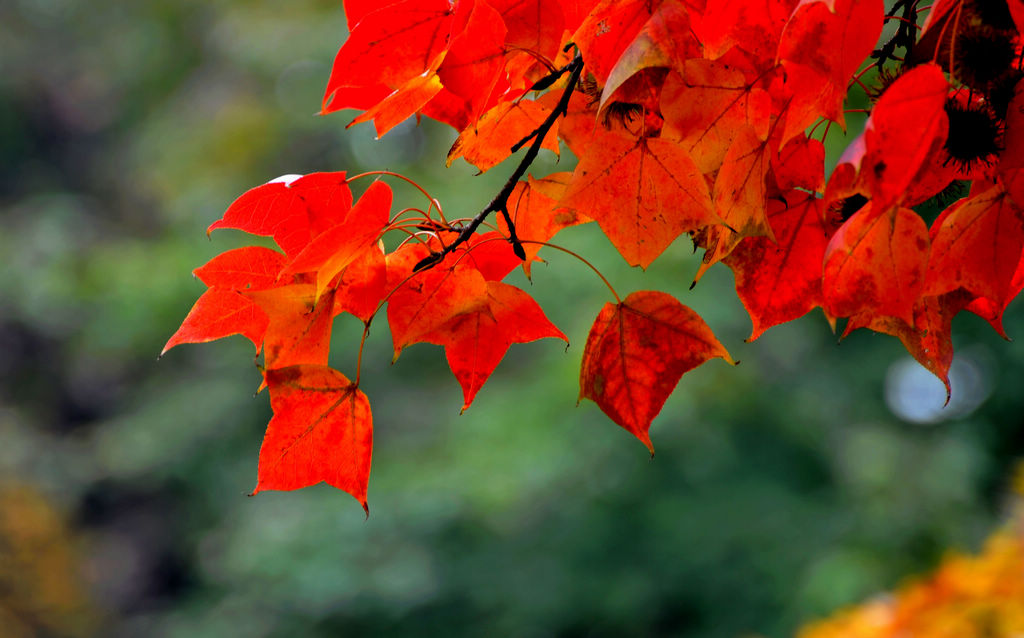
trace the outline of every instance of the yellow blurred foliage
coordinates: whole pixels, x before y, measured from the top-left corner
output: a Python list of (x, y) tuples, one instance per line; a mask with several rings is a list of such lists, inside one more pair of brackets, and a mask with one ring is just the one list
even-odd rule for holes
[(78, 559), (67, 524), (50, 503), (36, 490), (25, 485), (0, 483), (0, 635), (4, 638), (30, 638), (36, 636), (73, 637), (92, 635), (96, 628), (95, 618), (81, 584)]
[[(1014, 514), (1007, 526), (990, 537), (978, 556), (949, 554), (932, 575), (907, 585), (897, 592), (839, 612), (831, 618), (806, 625), (797, 636), (802, 638), (1024, 638), (1024, 501), (1019, 497)], [(1024, 463), (1013, 476), (1011, 487), (1020, 497), (1024, 497)]]

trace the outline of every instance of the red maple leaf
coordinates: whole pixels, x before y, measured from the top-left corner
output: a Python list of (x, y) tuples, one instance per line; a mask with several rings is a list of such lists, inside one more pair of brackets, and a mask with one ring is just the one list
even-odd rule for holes
[(258, 481), (253, 494), (266, 490), (292, 490), (324, 482), (347, 492), (357, 499), (368, 513), (367, 490), (372, 450), (372, 418), (368, 398), (342, 373), (325, 366), (296, 365), (267, 371), (266, 378), (274, 415), (268, 426), (259, 455)]
[(617, 304), (607, 303), (597, 317), (588, 337), (584, 352), (580, 380), (580, 399), (590, 398), (615, 422), (633, 434), (653, 452), (648, 429), (683, 374), (711, 358), (722, 358), (731, 363), (735, 363), (703, 320), (693, 311), (668, 294), (657, 291), (638, 291)]

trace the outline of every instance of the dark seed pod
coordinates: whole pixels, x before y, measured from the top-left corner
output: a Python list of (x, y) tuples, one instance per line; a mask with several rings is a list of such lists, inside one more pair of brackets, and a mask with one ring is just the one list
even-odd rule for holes
[(892, 68), (882, 68), (877, 75), (873, 84), (868, 89), (866, 93), (867, 97), (873, 102), (877, 102), (884, 93), (903, 73), (905, 69), (902, 65), (894, 69)]
[(614, 122), (622, 127), (632, 123), (643, 115), (643, 108), (640, 104), (621, 102), (613, 102), (604, 109), (603, 123), (606, 128), (610, 128)]
[(981, 26), (962, 32), (956, 39), (954, 57), (955, 68), (954, 73), (955, 77), (969, 87), (985, 92), (989, 84), (1009, 70), (1016, 59), (1016, 44), (1011, 32)]
[(987, 97), (993, 111), (997, 118), (1005, 120), (1010, 104), (1015, 96), (1018, 83), (1024, 78), (1024, 70), (1017, 68), (1011, 68), (991, 83), (988, 88)]
[(976, 162), (990, 165), (996, 160), (996, 156), (1002, 149), (1003, 121), (995, 115), (991, 108), (983, 104), (965, 104), (953, 98), (948, 98), (945, 105), (945, 111), (949, 119), (949, 132), (945, 147), (948, 156), (943, 165), (953, 162), (961, 172), (969, 172)]
[(965, 14), (979, 22), (985, 26), (1002, 30), (1012, 29), (1014, 25), (1006, 0), (971, 0), (964, 5)]
[(837, 201), (830, 207), (832, 212), (839, 217), (840, 221), (844, 222), (851, 217), (869, 201), (867, 197), (858, 193), (844, 199)]

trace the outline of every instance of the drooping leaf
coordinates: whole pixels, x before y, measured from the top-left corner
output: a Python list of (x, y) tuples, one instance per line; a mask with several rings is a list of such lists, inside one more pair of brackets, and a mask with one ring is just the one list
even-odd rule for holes
[(595, 140), (577, 166), (561, 204), (594, 219), (629, 264), (647, 268), (680, 234), (719, 221), (713, 211), (706, 181), (688, 154), (675, 144), (657, 138), (636, 138), (610, 131), (595, 133)]
[(767, 186), (765, 180), (769, 164), (767, 155), (768, 144), (760, 138), (751, 127), (744, 127), (735, 137), (727, 152), (716, 178), (712, 192), (716, 212), (725, 225), (742, 236), (772, 236), (772, 230), (766, 219)]
[(695, 284), (711, 266), (728, 256), (745, 237), (766, 236), (773, 240), (772, 229), (767, 220), (767, 190), (766, 177), (769, 166), (767, 156), (768, 144), (759, 139), (751, 127), (743, 127), (735, 136), (717, 174), (712, 193), (716, 212), (722, 221), (722, 225), (708, 227), (698, 234), (697, 245), (706, 249), (694, 280)]
[(826, 247), (835, 228), (824, 225), (822, 218), (822, 201), (811, 194), (794, 191), (786, 194), (785, 202), (771, 199), (768, 206), (768, 220), (774, 230), (776, 241), (763, 237), (747, 237), (723, 261), (734, 271), (738, 295), (751, 318), (753, 326), (749, 341), (753, 341), (770, 327), (798, 318), (824, 303), (821, 289), (822, 267)]
[(477, 394), (513, 343), (526, 343), (548, 337), (560, 338), (568, 343), (567, 337), (547, 319), (540, 307), (528, 294), (516, 287), (496, 281), (487, 281), (486, 299), (479, 305), (455, 316), (438, 329), (422, 337), (424, 341), (444, 346), (449, 366), (463, 389), (464, 399), (463, 411), (468, 408)]
[(696, 313), (666, 293), (655, 291), (637, 291), (618, 304), (607, 303), (599, 314), (589, 334), (584, 352), (580, 380), (580, 398), (592, 399), (613, 421), (633, 434), (653, 452), (648, 429), (683, 374), (711, 358), (722, 358), (731, 363), (735, 363), (705, 323)]
[(873, 315), (869, 313), (862, 313), (851, 317), (844, 331), (844, 337), (854, 330), (864, 327), (899, 338), (910, 355), (943, 382), (946, 388), (948, 402), (951, 391), (949, 371), (953, 358), (953, 348), (951, 334), (951, 319), (967, 305), (970, 295), (961, 289), (941, 295), (928, 295), (920, 297), (914, 307), (913, 322), (909, 323), (898, 317)]
[(367, 490), (372, 451), (372, 417), (368, 398), (344, 374), (325, 366), (313, 365), (298, 365), (265, 371), (273, 415), (268, 426), (260, 452), (257, 484), (252, 494), (267, 490), (292, 490), (325, 482), (352, 495), (368, 513)]
[(1004, 309), (1015, 295), (1013, 280), (1024, 251), (1024, 209), (1018, 206), (1001, 185), (997, 185), (961, 201), (936, 220), (932, 230), (932, 246), (924, 294), (937, 295), (962, 287), (979, 297), (984, 297)]
[(858, 314), (898, 317), (911, 326), (914, 322), (914, 306), (924, 287), (924, 276), (928, 261), (929, 247), (928, 230), (923, 220), (913, 210), (901, 208), (884, 211), (875, 210), (873, 200), (843, 224), (831, 239), (825, 251), (823, 280), (822, 284), (826, 310), (831, 316), (846, 317)]

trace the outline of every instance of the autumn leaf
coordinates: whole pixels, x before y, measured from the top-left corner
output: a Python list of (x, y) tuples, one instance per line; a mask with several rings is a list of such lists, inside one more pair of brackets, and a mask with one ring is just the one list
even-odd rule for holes
[(449, 46), (454, 11), (447, 0), (404, 0), (362, 15), (346, 42), (337, 53), (326, 89), (321, 112), (325, 114), (357, 105), (339, 99), (339, 91), (346, 87), (373, 87), (382, 85), (394, 90), (428, 69), (431, 62)]
[(832, 316), (847, 317), (860, 313), (871, 315), (898, 317), (910, 325), (914, 325), (914, 306), (924, 287), (924, 276), (928, 261), (929, 247), (928, 230), (922, 219), (913, 210), (901, 208), (878, 212), (872, 201), (843, 224), (831, 239), (825, 251), (823, 281), (822, 285), (826, 311)]
[[(1024, 207), (1024, 83), (1018, 82), (1012, 100), (1007, 109), (1005, 130), (1002, 144), (1005, 150), (1002, 154), (997, 168), (999, 179), (1018, 206)], [(1019, 12), (1024, 17), (1024, 8)]]
[(518, 50), (526, 51), (543, 59), (554, 60), (558, 53), (565, 24), (561, 3), (555, 0), (487, 0), (500, 14), (507, 31), (505, 43), (508, 47)]
[(712, 192), (715, 210), (725, 225), (741, 236), (774, 236), (766, 218), (767, 187), (765, 181), (769, 166), (767, 154), (768, 144), (759, 137), (751, 127), (746, 127), (737, 133), (725, 156), (722, 166), (717, 175)]
[(1013, 281), (1024, 251), (1024, 210), (1013, 201), (1002, 186), (998, 185), (961, 201), (937, 219), (932, 230), (933, 236), (924, 294), (937, 295), (963, 287), (976, 296), (986, 298), (1003, 309), (1016, 294)]
[[(570, 173), (556, 173), (539, 180), (530, 177), (527, 182), (519, 182), (509, 199), (509, 212), (518, 236), (523, 240), (526, 259), (521, 262), (524, 272), (529, 279), (531, 275), (531, 267), (542, 247), (538, 242), (546, 242), (564, 228), (588, 222), (591, 220), (578, 211), (565, 208), (558, 205), (557, 200), (561, 199), (570, 178)], [(508, 228), (503, 219), (499, 219), (499, 228), (503, 233), (508, 234)]]
[(479, 271), (485, 281), (500, 281), (523, 262), (515, 253), (505, 234), (497, 231), (490, 231), (485, 233), (475, 233), (464, 245), (464, 250), (460, 251), (462, 259)]
[[(372, 120), (378, 137), (382, 136), (399, 124), (420, 110), (444, 89), (443, 85), (436, 71), (444, 57), (439, 55), (427, 71), (408, 80), (385, 97), (381, 97), (375, 93), (365, 106), (365, 112), (354, 118), (346, 127), (349, 127)], [(363, 103), (353, 104), (353, 106), (363, 107)]]
[(486, 280), (471, 262), (450, 256), (434, 267), (414, 273), (412, 268), (430, 254), (430, 249), (420, 244), (409, 244), (387, 256), (387, 289), (394, 290), (388, 301), (387, 315), (394, 346), (394, 359), (398, 357), (404, 347), (422, 341), (426, 335), (440, 328), (456, 315), (472, 310), (486, 301)]
[(719, 58), (736, 46), (751, 54), (754, 59), (773, 61), (775, 46), (798, 0), (786, 0), (779, 2), (752, 3), (747, 0), (719, 0), (708, 3), (701, 20), (695, 28), (704, 48), (704, 57), (710, 60)]
[(664, 137), (676, 140), (689, 152), (702, 173), (710, 174), (718, 170), (738, 131), (752, 129), (759, 138), (767, 139), (771, 114), (771, 96), (738, 68), (732, 55), (720, 60), (691, 59), (686, 61), (684, 75), (669, 73), (661, 94), (661, 111), (665, 119)]
[[(461, 157), (478, 168), (481, 172), (485, 172), (510, 156), (512, 146), (537, 129), (550, 113), (549, 109), (535, 101), (521, 100), (520, 101), (499, 103), (482, 116), (477, 124), (463, 131), (452, 146), (447, 157), (447, 165), (451, 165), (454, 160)], [(544, 139), (542, 147), (558, 155), (557, 124)]]
[(798, 318), (824, 303), (821, 290), (822, 266), (826, 247), (835, 228), (826, 227), (822, 220), (822, 201), (811, 194), (794, 191), (786, 194), (785, 201), (771, 200), (768, 205), (768, 220), (774, 230), (776, 241), (763, 237), (750, 237), (743, 240), (723, 261), (735, 274), (736, 290), (753, 323), (752, 331), (748, 341), (753, 341), (770, 327)]
[(580, 160), (561, 203), (595, 220), (628, 263), (646, 268), (682, 233), (719, 221), (713, 210), (706, 182), (688, 154), (676, 145), (661, 139), (635, 138), (613, 132), (594, 133), (597, 140)]
[(650, 3), (643, 0), (601, 0), (589, 13), (571, 39), (580, 49), (588, 71), (594, 76), (599, 85), (603, 86), (619, 58), (651, 16)]
[(884, 93), (873, 110), (864, 130), (866, 152), (860, 170), (868, 190), (879, 208), (904, 202), (909, 186), (928, 157), (936, 139), (945, 141), (949, 124), (944, 108), (948, 86), (948, 82), (936, 64), (926, 64), (912, 69), (900, 76)]
[(251, 301), (241, 295), (237, 291), (216, 287), (205, 291), (196, 302), (181, 325), (168, 341), (161, 352), (161, 356), (174, 347), (183, 343), (201, 343), (211, 341), (239, 333), (252, 341), (259, 353), (269, 321), (267, 315)]
[(457, 315), (435, 331), (423, 336), (421, 340), (444, 346), (449, 366), (463, 389), (464, 399), (463, 411), (469, 407), (476, 395), (513, 343), (526, 343), (548, 337), (560, 338), (568, 343), (568, 338), (549, 321), (539, 306), (527, 293), (516, 287), (496, 281), (488, 281), (485, 300), (470, 310)]
[(363, 195), (339, 223), (315, 237), (288, 264), (283, 274), (316, 272), (316, 298), (320, 297), (331, 281), (351, 263), (364, 250), (374, 245), (388, 223), (392, 197), (391, 189), (382, 180), (371, 184)]
[(734, 365), (733, 360), (702, 319), (693, 311), (666, 293), (655, 291), (639, 291), (631, 294), (618, 304), (609, 303), (604, 306), (590, 331), (584, 351), (580, 380), (580, 398), (592, 399), (613, 421), (633, 434), (653, 452), (648, 429), (683, 374), (711, 358), (722, 358)]
[(260, 450), (257, 485), (252, 494), (268, 490), (292, 490), (325, 482), (352, 495), (368, 513), (367, 490), (372, 450), (372, 417), (367, 396), (341, 373), (325, 366), (313, 365), (296, 365), (265, 371), (273, 413)]
[(295, 284), (271, 289), (240, 293), (255, 303), (270, 319), (264, 337), (265, 368), (276, 368), (302, 364), (327, 365), (330, 342), (331, 322), (334, 315), (334, 295), (332, 289), (317, 299), (314, 286), (310, 284)]
[(777, 59), (784, 65), (786, 82), (784, 90), (788, 94), (785, 125), (781, 141), (783, 145), (821, 116), (845, 126), (842, 107), (851, 77), (874, 48), (882, 29), (884, 8), (882, 0), (802, 0), (794, 10), (778, 40)]
[(692, 32), (688, 11), (683, 4), (675, 0), (665, 0), (658, 5), (631, 42), (617, 59), (604, 86), (599, 104), (599, 112), (605, 108), (616, 93), (634, 74), (649, 69), (662, 67), (682, 72), (686, 59), (700, 57), (700, 46)]
[(492, 105), (491, 99), (493, 91), (504, 68), (504, 43), (507, 31), (500, 14), (486, 2), (463, 3), (457, 4), (457, 11), (462, 11), (464, 7), (471, 7), (470, 13), (461, 33), (454, 35), (446, 56), (437, 72), (445, 89), (465, 102), (465, 110), (471, 121), (476, 119)]
[(213, 258), (206, 264), (194, 270), (193, 274), (209, 287), (217, 287), (235, 290), (254, 290), (274, 287), (287, 261), (285, 255), (268, 248), (256, 246), (248, 246), (227, 251)]
[(824, 170), (825, 148), (821, 141), (802, 135), (794, 137), (776, 154), (770, 157), (771, 175), (778, 191), (788, 191), (794, 188), (801, 188), (819, 193), (825, 190)]
[(948, 403), (951, 392), (949, 373), (953, 358), (953, 347), (951, 333), (951, 321), (968, 303), (970, 295), (962, 290), (935, 296), (923, 296), (916, 301), (913, 311), (913, 320), (909, 323), (898, 317), (877, 315), (869, 312), (861, 313), (850, 318), (844, 330), (843, 338), (860, 327), (897, 337), (914, 359), (938, 378), (946, 387)]
[(352, 197), (344, 172), (330, 173), (315, 173), (303, 176), (290, 176), (253, 188), (234, 201), (221, 218), (209, 226), (208, 233), (220, 228), (233, 228), (257, 235), (272, 237), (286, 254), (293, 256), (299, 253), (312, 238), (344, 218), (352, 204)]
[(347, 312), (355, 316), (365, 323), (369, 321), (386, 294), (387, 273), (385, 256), (380, 245), (373, 245), (366, 248), (353, 259), (343, 272), (335, 290), (333, 315)]

